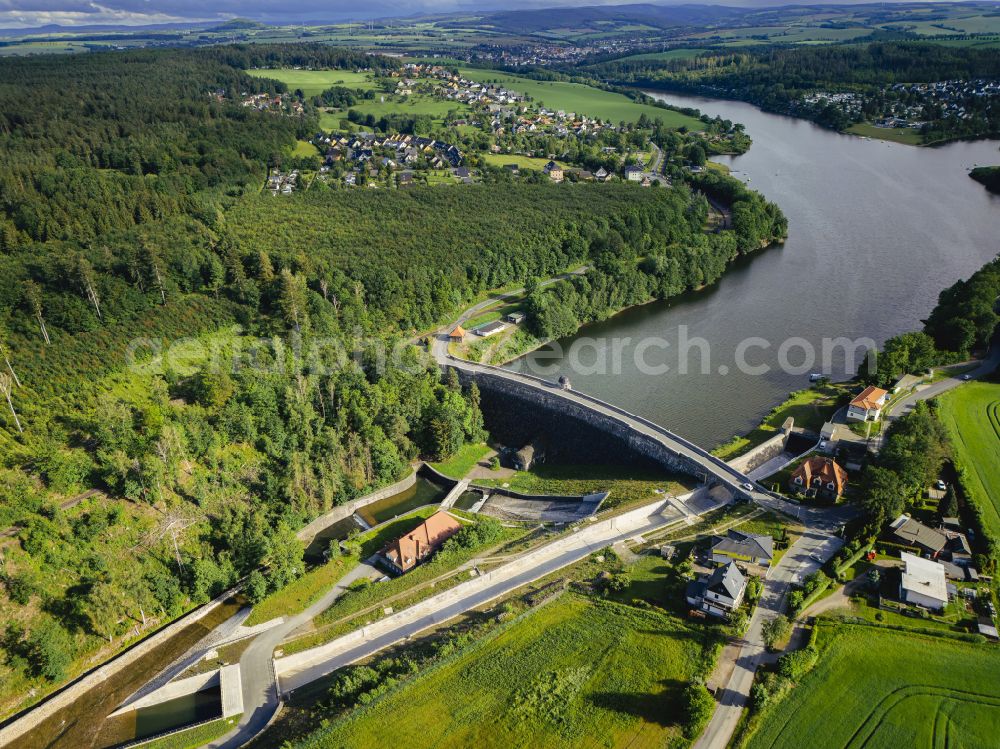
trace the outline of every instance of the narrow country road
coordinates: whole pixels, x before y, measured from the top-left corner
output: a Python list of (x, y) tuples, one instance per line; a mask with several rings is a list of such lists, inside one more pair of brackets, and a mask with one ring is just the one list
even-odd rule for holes
[[(771, 570), (741, 646), (736, 657), (736, 663), (728, 682), (718, 699), (718, 704), (711, 720), (692, 749), (726, 749), (748, 702), (756, 671), (765, 657), (765, 648), (762, 633), (763, 624), (784, 611), (789, 586), (801, 583), (803, 579), (822, 565), (814, 556), (825, 561), (833, 556), (842, 544), (842, 540), (812, 527), (806, 530)], [(717, 669), (724, 669), (728, 664), (719, 663)]]
[(959, 377), (949, 377), (935, 382), (920, 390), (912, 392), (891, 405), (891, 409), (883, 415), (883, 425), (878, 442), (878, 451), (882, 448), (885, 436), (894, 422), (912, 410), (917, 402), (934, 398), (962, 384), (966, 381), (980, 379), (992, 373), (1000, 363), (1000, 346), (995, 345), (976, 368)]
[(206, 746), (215, 749), (237, 749), (263, 730), (277, 710), (280, 702), (273, 668), (273, 652), (287, 636), (333, 604), (344, 592), (350, 584), (364, 577), (377, 578), (383, 574), (369, 564), (361, 563), (349, 572), (330, 590), (303, 612), (286, 619), (280, 624), (256, 636), (240, 658), (240, 670), (245, 711), (237, 726), (229, 733)]

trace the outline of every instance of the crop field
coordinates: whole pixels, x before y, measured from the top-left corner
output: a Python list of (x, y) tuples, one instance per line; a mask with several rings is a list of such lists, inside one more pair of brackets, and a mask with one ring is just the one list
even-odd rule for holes
[(822, 624), (820, 633), (820, 661), (786, 697), (765, 707), (759, 727), (746, 744), (749, 749), (794, 749), (818, 745), (815, 738), (822, 736), (824, 749), (897, 749), (901, 747), (993, 747), (1000, 732), (1000, 653), (995, 647), (864, 626)]
[(313, 96), (335, 85), (340, 85), (351, 88), (371, 89), (375, 86), (368, 73), (343, 70), (300, 70), (284, 68), (286, 69), (264, 69), (248, 70), (247, 73), (257, 77), (278, 80), (286, 84), (291, 91), (301, 89), (306, 96)]
[(638, 120), (643, 113), (651, 119), (659, 118), (670, 127), (686, 126), (693, 130), (700, 130), (703, 124), (698, 120), (675, 111), (638, 103), (623, 95), (591, 87), (583, 84), (557, 81), (538, 81), (491, 70), (464, 68), (459, 70), (463, 76), (478, 82), (495, 82), (513, 91), (532, 97), (535, 103), (541, 103), (550, 109), (568, 111), (614, 122)]
[(386, 746), (479, 747), (483, 749), (494, 747), (634, 747), (663, 746), (679, 740), (683, 716), (679, 698), (685, 685), (705, 664), (706, 637), (663, 614), (567, 594), (477, 643), (374, 702), (319, 731), (295, 748), (380, 748)]
[(985, 529), (994, 537), (1000, 537), (1000, 383), (970, 382), (941, 397), (939, 413), (951, 437), (956, 465), (964, 470), (964, 484), (970, 499), (979, 508)]

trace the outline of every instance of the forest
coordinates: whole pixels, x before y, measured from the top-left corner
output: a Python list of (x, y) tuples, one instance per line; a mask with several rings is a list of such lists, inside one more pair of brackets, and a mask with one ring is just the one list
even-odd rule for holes
[[(815, 91), (837, 91), (861, 93), (867, 96), (859, 116), (871, 118), (881, 117), (888, 105), (899, 99), (902, 103), (920, 104), (892, 91), (892, 84), (1000, 78), (1000, 58), (994, 50), (911, 41), (889, 41), (857, 44), (749, 48), (737, 50), (710, 50), (693, 57), (662, 60), (632, 59), (606, 61), (587, 67), (585, 71), (615, 84), (683, 91), (746, 100), (768, 111), (804, 116), (830, 128), (844, 129), (855, 121), (838, 106), (806, 106), (800, 98)], [(948, 116), (934, 103), (925, 108), (924, 140), (929, 141), (963, 137), (980, 137), (1000, 132), (1000, 112), (990, 97), (968, 96), (961, 101), (970, 116), (966, 120)]]
[[(462, 390), (405, 341), (441, 322), (480, 293), (589, 262), (595, 266), (587, 315), (712, 282), (736, 254), (760, 245), (759, 226), (784, 231), (775, 208), (748, 198), (761, 224), (705, 235), (706, 199), (686, 186), (643, 189), (635, 185), (501, 183), (374, 190), (315, 189), (280, 200), (259, 192), (266, 172), (319, 127), (308, 107), (301, 116), (240, 106), (248, 92), (281, 93), (281, 84), (245, 75), (247, 66), (333, 65), (389, 69), (391, 61), (325, 47), (256, 45), (195, 50), (148, 50), (0, 61), (0, 358), (0, 531), (8, 532), (0, 569), (0, 713), (7, 714), (258, 569), (266, 570), (262, 593), (282, 586), (305, 569), (295, 531), (319, 513), (399, 478), (416, 458), (441, 459), (484, 435), (476, 389)], [(398, 350), (397, 366), (383, 367), (383, 352)]]

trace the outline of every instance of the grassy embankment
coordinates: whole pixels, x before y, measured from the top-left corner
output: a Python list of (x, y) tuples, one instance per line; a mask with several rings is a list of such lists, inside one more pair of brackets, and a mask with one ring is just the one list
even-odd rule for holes
[(662, 471), (639, 470), (630, 467), (610, 465), (561, 465), (544, 463), (535, 466), (529, 471), (521, 471), (508, 478), (498, 479), (476, 480), (477, 484), (488, 486), (503, 486), (517, 492), (529, 494), (580, 495), (604, 491), (611, 493), (602, 505), (602, 511), (644, 500), (650, 501), (657, 496), (656, 491), (662, 490), (672, 494), (681, 494), (692, 488), (688, 479)]
[(794, 418), (796, 426), (818, 433), (826, 421), (831, 417), (846, 398), (850, 390), (850, 384), (837, 384), (832, 383), (817, 387), (812, 387), (793, 392), (786, 401), (775, 407), (764, 419), (761, 424), (746, 435), (738, 435), (717, 447), (711, 452), (720, 458), (729, 459), (741, 454), (766, 441), (777, 434), (785, 420), (790, 416)]
[(430, 463), (431, 467), (446, 476), (457, 479), (462, 479), (489, 453), (491, 449), (488, 445), (482, 443), (464, 444), (450, 459), (436, 463)]
[(272, 593), (255, 606), (249, 618), (244, 622), (245, 626), (251, 626), (268, 621), (280, 616), (289, 617), (302, 612), (316, 601), (356, 565), (358, 561), (356, 557), (342, 557), (314, 568), (282, 588)]
[(1000, 538), (1000, 383), (969, 382), (942, 396), (938, 412), (950, 435), (954, 452), (953, 459), (960, 472), (962, 486), (967, 498), (976, 506), (983, 528), (992, 538)]
[(454, 659), (448, 659), (381, 698), (314, 734), (295, 747), (375, 747), (402, 743), (445, 748), (470, 746), (497, 747), (660, 746), (679, 741), (684, 718), (680, 698), (685, 684), (704, 669), (707, 641), (703, 634), (661, 613), (568, 595), (533, 612), (491, 638), (473, 644)]
[(144, 743), (140, 745), (142, 749), (196, 749), (224, 735), (234, 728), (236, 723), (236, 718), (220, 718), (214, 721), (204, 723), (195, 727)]
[[(839, 625), (820, 623), (819, 662), (784, 698), (770, 703), (759, 716), (758, 726), (745, 745), (749, 749), (781, 749), (814, 745), (821, 735), (824, 748), (835, 749), (862, 746), (872, 749), (925, 746), (992, 746), (1000, 730), (1000, 653), (995, 647), (865, 626)], [(836, 705), (836, 719), (831, 720), (830, 706)]]

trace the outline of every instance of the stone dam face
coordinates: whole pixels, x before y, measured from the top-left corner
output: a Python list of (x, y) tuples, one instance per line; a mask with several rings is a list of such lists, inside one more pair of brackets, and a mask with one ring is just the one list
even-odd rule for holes
[(559, 390), (535, 386), (492, 374), (459, 370), (459, 376), (464, 386), (475, 380), (481, 392), (482, 409), (486, 425), (494, 439), (516, 449), (530, 442), (540, 445), (545, 453), (547, 462), (570, 464), (588, 463), (625, 465), (637, 468), (653, 469), (658, 468), (703, 479), (703, 470), (685, 457), (675, 454), (657, 440), (633, 429), (628, 425), (561, 396)]

